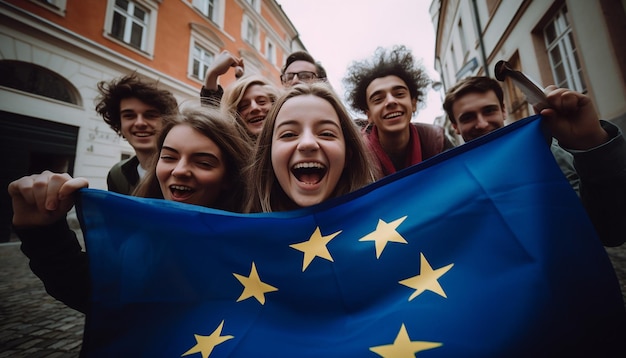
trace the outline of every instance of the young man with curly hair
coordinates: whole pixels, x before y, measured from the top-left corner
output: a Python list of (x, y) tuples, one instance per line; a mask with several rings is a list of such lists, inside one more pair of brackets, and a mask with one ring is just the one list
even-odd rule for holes
[(131, 194), (148, 167), (149, 161), (155, 153), (157, 139), (164, 122), (163, 117), (177, 112), (177, 102), (173, 94), (168, 91), (160, 89), (153, 83), (143, 82), (135, 73), (108, 81), (102, 81), (98, 83), (99, 96), (97, 98), (96, 110), (114, 131), (128, 141), (135, 151), (135, 155), (114, 165), (110, 170), (107, 176), (107, 190), (127, 195)]
[(386, 176), (420, 162), (453, 147), (452, 143), (446, 138), (443, 128), (423, 123), (411, 123), (412, 116), (422, 104), (425, 98), (425, 88), (431, 83), (424, 68), (416, 62), (411, 52), (404, 46), (396, 46), (390, 49), (378, 48), (371, 59), (353, 63), (343, 81), (348, 93), (347, 99), (351, 107), (367, 116), (367, 122), (361, 121), (362, 130), (369, 147), (378, 158), (381, 171)]

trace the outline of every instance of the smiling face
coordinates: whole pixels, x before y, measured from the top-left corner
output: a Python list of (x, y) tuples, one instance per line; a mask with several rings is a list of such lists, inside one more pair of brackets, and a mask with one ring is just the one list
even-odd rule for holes
[(481, 136), (503, 127), (506, 116), (505, 106), (501, 105), (496, 95), (492, 90), (484, 93), (472, 92), (466, 94), (454, 101), (452, 108), (455, 120), (451, 122), (457, 134), (461, 135), (466, 142), (477, 138)]
[(156, 142), (163, 125), (161, 114), (157, 109), (148, 105), (136, 98), (125, 98), (120, 101), (121, 134), (137, 152), (155, 153), (156, 148)]
[(241, 118), (245, 123), (247, 131), (254, 136), (258, 136), (262, 129), (267, 114), (273, 103), (268, 95), (261, 85), (250, 85), (247, 89), (237, 107), (237, 110)]
[[(298, 60), (290, 64), (285, 70), (285, 74), (293, 73), (308, 72), (312, 73), (317, 75), (317, 69), (315, 64), (302, 60)], [(317, 79), (315, 78), (306, 81), (299, 78), (296, 74), (291, 80), (283, 81), (284, 87), (290, 87), (295, 85), (299, 83), (303, 83), (315, 81)]]
[(329, 198), (335, 189), (345, 167), (346, 155), (345, 141), (338, 116), (331, 104), (325, 100), (313, 95), (302, 95), (288, 99), (280, 109), (276, 119), (272, 135), (271, 160), (275, 175), (281, 187), (288, 197), (300, 207), (305, 207), (320, 203)]
[(226, 169), (221, 149), (212, 140), (188, 125), (181, 124), (173, 127), (168, 133), (163, 144), (156, 167), (156, 174), (164, 199), (209, 207), (213, 207), (221, 192), (227, 187), (226, 178)]
[(366, 90), (366, 97), (368, 108), (367, 112), (368, 120), (376, 125), (378, 131), (387, 134), (397, 133), (407, 131), (411, 120), (412, 114), (416, 109), (417, 100), (412, 98), (406, 84), (400, 77), (393, 75), (374, 79), (368, 86)]

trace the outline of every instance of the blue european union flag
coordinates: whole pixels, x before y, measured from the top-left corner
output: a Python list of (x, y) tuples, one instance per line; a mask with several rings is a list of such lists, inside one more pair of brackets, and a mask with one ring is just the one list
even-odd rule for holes
[(626, 314), (617, 279), (606, 254), (577, 197), (556, 164), (543, 135), (538, 117), (531, 117), (349, 194), (315, 206), (291, 212), (242, 215), (160, 200), (135, 198), (97, 190), (83, 190), (78, 211), (85, 237), (92, 280), (91, 309), (87, 316), (84, 349), (92, 357), (136, 356), (157, 357), (456, 357), (603, 356), (624, 353)]

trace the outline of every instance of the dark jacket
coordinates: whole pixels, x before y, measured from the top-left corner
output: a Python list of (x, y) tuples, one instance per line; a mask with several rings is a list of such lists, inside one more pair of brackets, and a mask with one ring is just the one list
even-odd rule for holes
[(423, 160), (425, 160), (445, 151), (454, 147), (451, 141), (446, 136), (443, 127), (422, 123), (412, 123), (417, 128), (420, 138)]
[(218, 85), (218, 90), (213, 90), (207, 89), (203, 86), (201, 89), (200, 94), (201, 105), (208, 107), (219, 107), (222, 98), (224, 93), (224, 91), (221, 85)]
[[(454, 147), (454, 144), (449, 140), (445, 134), (445, 131), (443, 127), (431, 124), (416, 122), (418, 123), (412, 123), (416, 128), (419, 135), (422, 152), (422, 160), (428, 159), (434, 156)], [(370, 133), (371, 129), (367, 120), (363, 119), (356, 119), (355, 122), (361, 129), (363, 133), (368, 134)]]
[(87, 254), (83, 251), (75, 233), (69, 226), (64, 218), (49, 226), (37, 227), (14, 227), (15, 231), (22, 241), (21, 250), (30, 260), (29, 265), (33, 273), (41, 279), (47, 292), (53, 297), (70, 307), (83, 313), (87, 312), (90, 290), (90, 281)]
[(604, 246), (618, 246), (626, 242), (626, 140), (617, 126), (605, 121), (601, 121), (601, 125), (608, 133), (612, 140), (592, 150), (584, 151), (575, 151), (569, 150), (574, 156), (574, 166), (580, 178), (580, 194), (581, 200)]
[(115, 164), (110, 170), (107, 176), (107, 184), (108, 190), (114, 192), (126, 195), (130, 195), (133, 191), (139, 182), (140, 178), (137, 168), (139, 162), (138, 157), (135, 156), (121, 161)]

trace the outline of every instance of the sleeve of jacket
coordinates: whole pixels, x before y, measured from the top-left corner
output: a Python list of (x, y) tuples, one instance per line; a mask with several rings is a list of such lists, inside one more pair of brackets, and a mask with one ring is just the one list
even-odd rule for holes
[[(443, 151), (446, 151), (455, 147), (455, 146), (445, 133), (444, 133), (443, 142)], [(445, 129), (443, 129), (444, 131), (445, 132)]]
[(553, 139), (551, 144), (550, 149), (559, 167), (575, 192), (580, 198), (580, 179), (577, 171), (574, 166), (574, 159), (572, 154), (559, 146), (557, 141)]
[(603, 244), (607, 246), (618, 246), (626, 242), (626, 140), (617, 126), (605, 121), (601, 121), (602, 127), (610, 134), (610, 141), (601, 146), (588, 151), (571, 151), (574, 157), (574, 165), (580, 177), (580, 194), (582, 202)]
[(85, 313), (89, 302), (90, 283), (87, 254), (82, 249), (76, 237), (75, 232), (71, 230), (65, 220), (61, 220), (51, 225), (42, 227), (15, 227), (15, 231), (22, 242), (21, 250), (30, 260), (29, 265), (33, 273), (41, 279), (48, 294), (72, 308), (81, 312)]
[(109, 191), (116, 192), (120, 193), (120, 189), (117, 186), (110, 170), (107, 175), (107, 188)]
[(218, 85), (218, 90), (213, 90), (207, 89), (203, 86), (200, 92), (200, 100), (202, 106), (211, 107), (219, 107), (222, 98), (224, 93), (224, 91), (221, 85)]
[(434, 156), (454, 147), (452, 143), (445, 134), (445, 131), (443, 127), (431, 124), (421, 123), (414, 123), (414, 124), (418, 131), (420, 138), (423, 160), (429, 159)]

